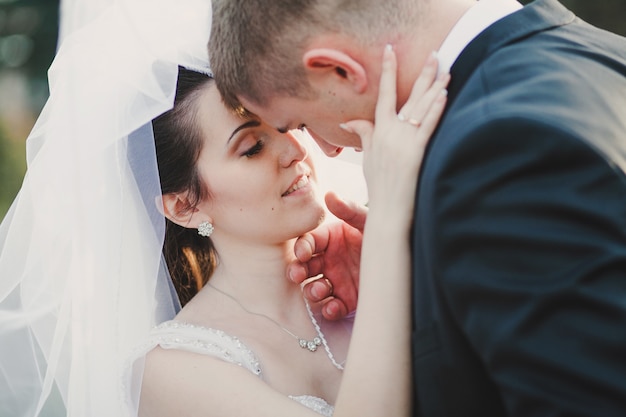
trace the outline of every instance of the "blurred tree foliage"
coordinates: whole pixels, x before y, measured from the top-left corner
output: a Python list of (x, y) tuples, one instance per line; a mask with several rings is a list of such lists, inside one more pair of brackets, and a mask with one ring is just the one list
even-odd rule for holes
[[(47, 94), (46, 73), (55, 53), (58, 30), (58, 14), (59, 0), (0, 0), (0, 77), (7, 72), (17, 72), (27, 78), (30, 91), (29, 111), (33, 118), (40, 112)], [(7, 208), (17, 192), (25, 170), (24, 153), (24, 137), (16, 137), (9, 124), (0, 127), (0, 218), (3, 218)], [(592, 24), (626, 36), (626, 0), (604, 0), (600, 1), (582, 0), (561, 0), (563, 4), (575, 12), (582, 18)], [(525, 4), (531, 0), (521, 0)], [(3, 117), (0, 113), (0, 125)]]
[(0, 219), (2, 219), (20, 187), (26, 168), (24, 140), (37, 115), (41, 110), (48, 95), (47, 78), (47, 70), (54, 56), (57, 41), (59, 0), (0, 0), (0, 164)]
[(23, 157), (24, 153), (22, 145), (5, 139), (4, 129), (0, 125), (0, 218), (3, 218), (17, 192), (19, 189), (25, 169), (24, 168)]
[[(0, 0), (0, 37), (2, 37), (2, 47), (3, 55), (0, 59), (0, 69), (13, 68), (32, 78), (46, 79), (46, 73), (54, 55), (56, 47), (58, 28), (59, 0)], [(30, 45), (22, 48), (27, 50), (27, 54), (18, 50), (19, 44), (14, 44), (14, 38), (24, 37)]]

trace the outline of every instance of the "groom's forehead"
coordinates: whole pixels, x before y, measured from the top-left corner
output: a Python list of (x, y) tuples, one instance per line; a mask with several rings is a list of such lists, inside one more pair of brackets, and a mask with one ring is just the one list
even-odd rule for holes
[(287, 97), (277, 95), (268, 98), (264, 104), (257, 103), (240, 96), (240, 101), (247, 111), (255, 115), (274, 128), (281, 133), (285, 133), (290, 130), (298, 127), (300, 121), (293, 119), (294, 115), (296, 104), (296, 99), (292, 97)]

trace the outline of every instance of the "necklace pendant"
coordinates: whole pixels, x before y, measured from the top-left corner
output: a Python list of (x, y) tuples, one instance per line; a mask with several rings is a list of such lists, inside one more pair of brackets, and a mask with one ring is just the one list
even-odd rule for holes
[(299, 344), (301, 348), (305, 348), (314, 353), (317, 349), (322, 343), (321, 339), (318, 337), (316, 337), (310, 341), (308, 341), (304, 339), (299, 339)]

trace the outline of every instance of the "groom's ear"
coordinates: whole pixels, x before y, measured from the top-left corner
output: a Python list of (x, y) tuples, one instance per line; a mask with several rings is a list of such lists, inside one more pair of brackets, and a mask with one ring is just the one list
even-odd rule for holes
[(347, 53), (331, 48), (314, 48), (305, 51), (302, 58), (304, 67), (312, 84), (319, 82), (323, 83), (332, 82), (337, 82), (350, 88), (355, 93), (360, 94), (366, 91), (368, 86), (366, 72), (364, 66)]

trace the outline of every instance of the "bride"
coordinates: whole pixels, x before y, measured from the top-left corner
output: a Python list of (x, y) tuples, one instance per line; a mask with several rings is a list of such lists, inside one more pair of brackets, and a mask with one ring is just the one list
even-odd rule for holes
[[(370, 181), (370, 217), (365, 235), (361, 300), (356, 321), (367, 315), (365, 326), (354, 334), (352, 351), (348, 354), (349, 332), (345, 323), (323, 323), (317, 308), (304, 302), (300, 287), (284, 278), (288, 262), (292, 260), (294, 239), (319, 225), (325, 214), (318, 194), (316, 169), (301, 132), (280, 133), (252, 115), (236, 114), (225, 107), (211, 78), (182, 68), (179, 73), (175, 107), (153, 122), (164, 212), (170, 222), (165, 237), (166, 261), (179, 294), (197, 281), (202, 289), (186, 304), (174, 320), (158, 325), (139, 355), (147, 352), (138, 414), (147, 416), (204, 415), (298, 415), (305, 412), (291, 398), (323, 414), (330, 415), (334, 404), (342, 397), (347, 410), (359, 410), (357, 399), (368, 386), (360, 381), (376, 375), (379, 387), (401, 392), (406, 385), (400, 376), (409, 370), (408, 355), (397, 355), (408, 347), (406, 322), (408, 303), (397, 303), (408, 294), (407, 241), (411, 212), (403, 210), (416, 181), (396, 174), (392, 189), (387, 183)], [(371, 156), (370, 138), (366, 136), (366, 169), (378, 170), (374, 165), (391, 152), (385, 148)], [(434, 106), (425, 130), (416, 134), (422, 146), (442, 107)], [(406, 395), (390, 394), (385, 398), (407, 410)], [(353, 386), (344, 381), (344, 394), (340, 391), (346, 356)], [(401, 165), (413, 175), (420, 158), (412, 156), (413, 166)], [(392, 70), (389, 64), (388, 85), (395, 89)], [(394, 103), (384, 96), (382, 106)], [(393, 61), (393, 53), (389, 51), (385, 59)], [(374, 170), (370, 176), (386, 178)], [(435, 83), (431, 91), (443, 88)], [(380, 359), (368, 358), (374, 352)], [(433, 94), (424, 99), (433, 101)]]
[[(205, 48), (210, 19), (210, 4), (201, 0), (177, 1), (120, 0), (101, 10), (65, 37), (50, 71), (51, 97), (28, 140), (29, 168), (22, 189), (0, 229), (0, 415), (23, 416), (48, 415), (110, 416), (115, 415), (319, 415), (404, 415), (410, 414), (408, 235), (414, 187), (424, 147), (443, 108), (442, 84), (434, 81), (434, 65), (422, 77), (431, 87), (414, 93), (428, 109), (419, 129), (395, 117), (395, 56), (390, 49), (385, 50), (376, 128), (355, 120), (344, 127), (362, 135), (365, 173), (368, 181), (369, 213), (364, 232), (358, 309), (350, 341), (348, 324), (322, 322), (319, 305), (306, 305), (299, 287), (284, 278), (286, 266), (293, 258), (293, 240), (322, 222), (324, 211), (317, 190), (315, 165), (306, 144), (306, 132), (278, 133), (250, 114), (235, 114), (224, 107), (210, 77)], [(178, 297), (186, 304), (179, 312)], [(171, 290), (170, 275), (178, 294)]]

